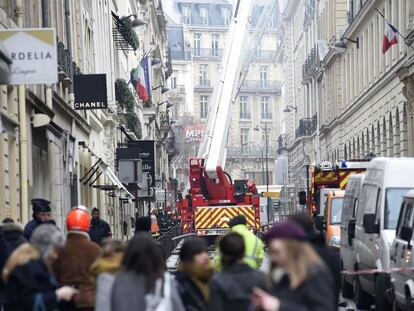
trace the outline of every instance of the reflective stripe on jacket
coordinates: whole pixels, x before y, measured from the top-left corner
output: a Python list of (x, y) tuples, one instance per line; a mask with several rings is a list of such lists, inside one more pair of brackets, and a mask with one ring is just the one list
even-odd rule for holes
[[(245, 253), (244, 262), (250, 266), (255, 269), (260, 269), (264, 258), (264, 252), (263, 245), (262, 241), (251, 232), (246, 225), (241, 224), (233, 227), (231, 229), (232, 232), (235, 232), (243, 236), (245, 244)], [(214, 265), (216, 270), (219, 271), (221, 270), (221, 255), (218, 248), (216, 250), (216, 254), (214, 258)]]

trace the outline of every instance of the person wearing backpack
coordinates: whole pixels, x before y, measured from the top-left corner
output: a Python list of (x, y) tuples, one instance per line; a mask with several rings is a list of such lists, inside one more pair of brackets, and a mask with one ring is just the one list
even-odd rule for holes
[(165, 271), (165, 262), (160, 248), (152, 237), (145, 233), (138, 233), (129, 241), (123, 258), (121, 272), (117, 275), (112, 288), (111, 305), (111, 310), (122, 311), (131, 311), (135, 310), (150, 311), (185, 311), (177, 291), (175, 282), (170, 274)]

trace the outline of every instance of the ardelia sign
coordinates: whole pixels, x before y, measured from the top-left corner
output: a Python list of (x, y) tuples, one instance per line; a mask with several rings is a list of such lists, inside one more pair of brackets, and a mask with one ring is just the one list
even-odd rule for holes
[(0, 30), (0, 39), (9, 53), (12, 61), (11, 70), (10, 84), (52, 84), (58, 82), (57, 61), (57, 54), (55, 30), (51, 28), (41, 28), (37, 29), (24, 29)]

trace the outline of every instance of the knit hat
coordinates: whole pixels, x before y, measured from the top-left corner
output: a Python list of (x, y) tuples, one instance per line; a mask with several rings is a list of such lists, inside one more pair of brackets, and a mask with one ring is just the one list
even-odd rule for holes
[(191, 238), (186, 240), (185, 240), (180, 251), (179, 257), (182, 262), (187, 262), (192, 261), (194, 256), (204, 252), (208, 252), (208, 246), (205, 240), (200, 238)]
[(30, 242), (34, 248), (38, 251), (43, 259), (47, 258), (48, 255), (51, 248), (62, 248), (65, 243), (64, 236), (60, 229), (54, 225), (48, 224), (42, 224), (35, 229), (30, 239)]
[(139, 217), (136, 219), (135, 226), (135, 232), (150, 232), (151, 230), (151, 218), (149, 217)]
[(243, 215), (239, 215), (237, 216), (236, 216), (229, 221), (229, 226), (232, 227), (233, 227), (240, 224), (246, 225), (247, 223), (246, 217)]
[(264, 239), (267, 243), (269, 240), (276, 239), (299, 240), (306, 240), (306, 234), (302, 226), (295, 222), (290, 220), (285, 221), (276, 224), (265, 234)]
[(50, 212), (51, 210), (50, 204), (51, 202), (47, 200), (40, 198), (36, 198), (31, 200), (32, 205), (32, 209), (34, 213), (41, 212)]

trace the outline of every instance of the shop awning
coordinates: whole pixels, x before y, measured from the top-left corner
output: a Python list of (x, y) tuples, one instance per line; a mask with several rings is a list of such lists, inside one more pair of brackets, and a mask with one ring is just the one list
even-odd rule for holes
[[(90, 169), (80, 180), (84, 185), (88, 185), (91, 187), (104, 191), (109, 191), (113, 192), (115, 196), (125, 199), (134, 198), (134, 195), (128, 191), (115, 174), (111, 169), (108, 164), (103, 161), (102, 159), (98, 159), (98, 160)], [(101, 175), (106, 176), (109, 180), (111, 184), (95, 184)]]

